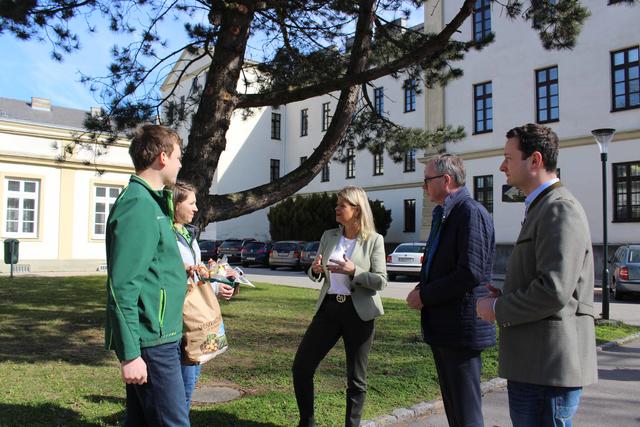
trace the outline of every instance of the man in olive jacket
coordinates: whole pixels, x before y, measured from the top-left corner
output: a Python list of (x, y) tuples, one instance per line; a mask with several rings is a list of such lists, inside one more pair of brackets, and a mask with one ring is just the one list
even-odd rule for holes
[(180, 365), (180, 344), (183, 324), (182, 313), (187, 281), (183, 264), (172, 228), (173, 208), (171, 193), (164, 186), (174, 184), (181, 165), (181, 139), (173, 130), (157, 125), (146, 125), (140, 129), (132, 141), (129, 150), (136, 172), (113, 206), (107, 222), (106, 245), (108, 270), (107, 295), (106, 349), (114, 349), (121, 364), (121, 373), (126, 386), (126, 426), (188, 426), (189, 422)]
[(509, 407), (513, 426), (569, 426), (578, 407), (582, 387), (597, 381), (593, 302), (593, 257), (588, 222), (583, 208), (571, 193), (561, 184), (556, 175), (558, 148), (558, 137), (551, 129), (537, 124), (528, 124), (508, 131), (504, 154), (505, 158), (500, 168), (507, 176), (507, 183), (521, 189), (526, 195), (526, 216), (508, 264), (502, 296), (494, 295), (477, 303), (478, 315), (487, 320), (497, 320), (500, 330), (499, 374), (508, 380)]

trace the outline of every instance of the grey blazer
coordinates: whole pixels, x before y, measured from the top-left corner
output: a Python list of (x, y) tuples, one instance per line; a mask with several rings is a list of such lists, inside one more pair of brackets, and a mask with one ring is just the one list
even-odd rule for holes
[(593, 301), (594, 271), (592, 247), (586, 215), (581, 205), (567, 189), (558, 183), (544, 190), (532, 203), (508, 263), (503, 292), (503, 296), (497, 299), (495, 307), (497, 322), (500, 328), (499, 376), (515, 381), (543, 385), (569, 387), (580, 387), (596, 382), (597, 378)]
[[(356, 270), (350, 284), (352, 300), (358, 316), (364, 321), (371, 320), (380, 315), (384, 314), (382, 303), (378, 292), (386, 287), (387, 283), (386, 262), (383, 237), (374, 232), (365, 240), (358, 236), (351, 258)], [(308, 274), (313, 281), (318, 282), (324, 279), (315, 309), (317, 312), (330, 287), (330, 277), (326, 266), (333, 251), (339, 242), (341, 235), (341, 229), (331, 229), (323, 233), (317, 253), (321, 255), (324, 272), (319, 275), (314, 275), (310, 267)]]

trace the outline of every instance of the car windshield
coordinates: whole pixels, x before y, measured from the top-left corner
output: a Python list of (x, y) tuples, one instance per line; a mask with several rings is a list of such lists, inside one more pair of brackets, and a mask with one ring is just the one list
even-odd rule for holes
[(274, 250), (281, 252), (292, 251), (293, 251), (298, 249), (298, 245), (295, 243), (285, 242), (287, 243), (278, 243), (274, 245)]
[(205, 242), (200, 242), (199, 245), (201, 249), (210, 249), (215, 247), (216, 245), (217, 244), (213, 241), (203, 241)]
[(420, 253), (424, 252), (425, 246), (424, 244), (401, 244), (396, 248), (394, 252), (413, 253)]
[(222, 243), (221, 248), (239, 248), (242, 246), (242, 242), (240, 241), (226, 241)]
[(317, 250), (319, 246), (319, 242), (311, 242), (306, 245), (304, 249), (306, 250), (304, 251), (317, 251)]
[(250, 251), (264, 248), (267, 245), (264, 243), (249, 243), (245, 245), (244, 248)]
[(631, 249), (629, 252), (629, 263), (640, 263), (640, 249)]

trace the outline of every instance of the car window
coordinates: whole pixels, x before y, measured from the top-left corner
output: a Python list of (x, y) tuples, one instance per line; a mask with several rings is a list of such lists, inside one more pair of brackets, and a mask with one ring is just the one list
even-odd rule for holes
[(304, 248), (305, 251), (317, 251), (317, 250), (319, 246), (319, 242), (310, 242), (312, 243), (308, 243)]
[(629, 263), (640, 263), (640, 249), (630, 249), (629, 254)]
[(243, 247), (246, 248), (248, 250), (254, 250), (264, 248), (266, 245), (263, 243), (259, 243), (255, 242), (257, 243), (248, 243)]
[(401, 244), (396, 248), (394, 252), (416, 253), (420, 253), (424, 252), (425, 248), (425, 244)]
[(231, 241), (224, 241), (220, 247), (223, 248), (240, 248), (242, 244), (242, 242), (238, 240), (236, 242), (235, 240), (233, 241), (229, 240)]
[(213, 241), (205, 241), (203, 242), (199, 242), (199, 247), (202, 249), (210, 249), (215, 247), (216, 245), (217, 244)]
[(293, 251), (298, 249), (298, 245), (296, 243), (292, 243), (286, 242), (288, 243), (278, 243), (274, 245), (274, 250), (283, 252), (286, 251)]

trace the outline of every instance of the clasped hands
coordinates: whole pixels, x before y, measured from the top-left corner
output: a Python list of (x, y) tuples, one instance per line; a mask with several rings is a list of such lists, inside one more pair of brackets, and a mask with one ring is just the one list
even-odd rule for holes
[[(343, 254), (343, 260), (330, 259), (326, 266), (326, 267), (329, 272), (351, 276), (355, 273), (356, 268), (354, 263), (348, 258), (346, 254)], [(315, 257), (311, 267), (314, 274), (317, 275), (321, 274), (323, 272), (322, 259), (322, 255), (320, 254)]]
[[(492, 287), (488, 286), (490, 293), (487, 297), (479, 299), (476, 303), (476, 311), (478, 316), (485, 321), (495, 321), (496, 319), (494, 309), (494, 302), (500, 295), (499, 291)], [(411, 309), (421, 310), (424, 306), (421, 299), (419, 287), (417, 285), (408, 295), (406, 299), (407, 304)]]
[(476, 301), (476, 311), (478, 316), (483, 320), (492, 322), (496, 320), (494, 308), (496, 299), (501, 295), (501, 291), (488, 284), (486, 286), (489, 290), (489, 295)]

